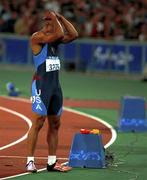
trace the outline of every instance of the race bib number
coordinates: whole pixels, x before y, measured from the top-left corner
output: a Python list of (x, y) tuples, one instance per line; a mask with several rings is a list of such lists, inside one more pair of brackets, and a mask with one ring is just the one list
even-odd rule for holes
[(49, 58), (47, 59), (46, 60), (46, 72), (55, 71), (60, 70), (60, 62), (59, 58)]

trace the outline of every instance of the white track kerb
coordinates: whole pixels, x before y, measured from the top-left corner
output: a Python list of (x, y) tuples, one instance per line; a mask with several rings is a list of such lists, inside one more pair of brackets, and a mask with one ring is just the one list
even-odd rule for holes
[[(110, 140), (104, 147), (107, 148), (111, 145), (113, 144), (117, 137), (117, 134), (115, 130), (110, 124), (103, 120), (97, 117), (90, 115), (86, 113), (81, 112), (76, 110), (74, 110), (70, 108), (64, 107), (64, 110), (69, 112), (73, 113), (90, 118), (91, 119), (99, 122), (103, 124), (108, 128), (110, 129), (112, 136)], [(13, 114), (20, 117), (23, 120), (27, 122), (29, 130), (25, 133), (26, 134), (17, 140), (9, 144), (2, 147), (0, 147), (0, 151), (1, 150), (8, 148), (17, 144), (21, 142), (27, 138), (27, 136), (28, 132), (32, 125), (32, 123), (30, 119), (25, 116), (24, 115), (12, 110), (0, 106), (0, 110), (5, 111), (9, 113)], [(21, 98), (16, 98), (4, 97), (3, 95), (3, 98), (9, 99), (15, 101), (21, 101), (27, 103), (31, 103), (31, 101), (27, 99)], [(26, 175), (30, 173), (23, 173), (21, 174), (20, 174), (12, 176), (1, 178), (1, 180), (13, 178), (20, 176)], [(47, 168), (43, 168), (38, 171), (42, 171), (46, 169)]]
[[(17, 112), (4, 107), (1, 107), (0, 105), (0, 110), (5, 111), (5, 112), (10, 113), (21, 118), (22, 120), (26, 121), (29, 127), (29, 130), (30, 128), (32, 125), (32, 123), (30, 119), (23, 115)], [(21, 142), (27, 138), (28, 130), (25, 135), (22, 136), (22, 137), (15, 141), (11, 143), (4, 146), (0, 147), (0, 150), (3, 150), (10, 147), (15, 145)]]

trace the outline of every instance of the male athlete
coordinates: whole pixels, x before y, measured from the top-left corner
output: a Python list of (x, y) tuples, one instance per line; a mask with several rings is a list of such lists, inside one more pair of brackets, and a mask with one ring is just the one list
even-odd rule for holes
[(60, 125), (60, 119), (62, 111), (62, 93), (59, 81), (60, 60), (57, 54), (57, 48), (60, 43), (67, 43), (77, 38), (78, 34), (72, 24), (61, 15), (50, 11), (46, 11), (43, 19), (44, 21), (44, 27), (39, 31), (33, 34), (31, 38), (31, 45), (36, 72), (33, 78), (32, 85), (32, 101), (33, 119), (32, 123), (33, 123), (28, 135), (28, 152), (27, 163), (26, 168), (28, 172), (37, 172), (34, 161), (34, 153), (38, 137), (38, 134), (44, 123), (47, 118), (49, 126), (47, 136), (48, 150), (49, 156), (48, 154), (47, 171), (57, 171), (64, 172), (70, 170), (70, 167), (66, 166), (61, 166), (57, 161), (56, 157), (56, 153), (58, 142), (58, 132)]

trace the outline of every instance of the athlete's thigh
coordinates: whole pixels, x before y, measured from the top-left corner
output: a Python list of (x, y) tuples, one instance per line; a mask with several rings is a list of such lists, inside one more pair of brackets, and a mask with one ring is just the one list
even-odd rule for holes
[(49, 90), (49, 93), (47, 89), (43, 89), (40, 85), (40, 81), (36, 80), (35, 79), (32, 83), (32, 111), (40, 115), (47, 115), (47, 112), (50, 99), (51, 94), (50, 92)]
[(60, 89), (54, 94), (53, 95), (51, 98), (49, 107), (48, 111), (48, 115), (52, 115), (61, 116), (63, 107), (63, 98), (61, 89)]

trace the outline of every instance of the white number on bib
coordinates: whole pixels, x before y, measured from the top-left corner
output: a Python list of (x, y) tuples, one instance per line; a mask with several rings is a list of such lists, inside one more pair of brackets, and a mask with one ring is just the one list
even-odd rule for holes
[(49, 58), (47, 59), (46, 60), (46, 72), (55, 71), (60, 70), (60, 60), (57, 58)]

